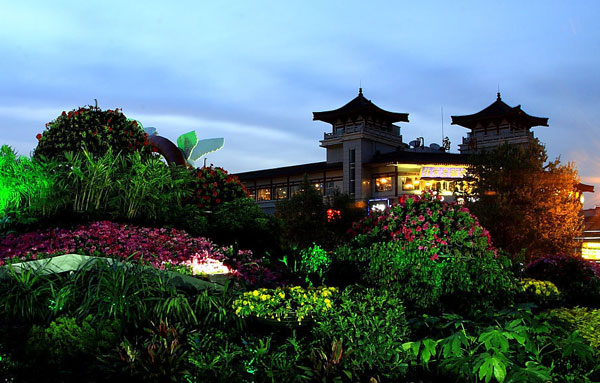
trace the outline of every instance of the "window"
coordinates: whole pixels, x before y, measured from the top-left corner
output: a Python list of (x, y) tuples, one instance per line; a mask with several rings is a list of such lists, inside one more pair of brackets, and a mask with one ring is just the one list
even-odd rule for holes
[(420, 182), (419, 178), (415, 176), (416, 177), (402, 177), (402, 189), (403, 191), (407, 191), (420, 190)]
[(256, 200), (256, 189), (252, 188), (250, 189), (248, 189), (248, 191), (249, 197), (253, 199), (254, 200)]
[(257, 200), (260, 201), (266, 201), (271, 200), (271, 192), (270, 188), (259, 188), (257, 192)]
[(378, 192), (382, 192), (391, 191), (392, 189), (392, 177), (380, 177), (375, 180), (376, 191)]
[(296, 194), (300, 191), (300, 186), (298, 185), (291, 185), (290, 188), (290, 196), (294, 196)]
[(326, 194), (327, 196), (331, 196), (334, 195), (335, 187), (335, 182), (331, 181), (328, 181), (326, 184)]
[(287, 193), (287, 187), (278, 187), (276, 188), (275, 189), (275, 199), (286, 199), (288, 198)]
[(351, 196), (355, 195), (356, 173), (356, 156), (355, 149), (351, 149), (350, 151), (349, 149), (349, 192)]

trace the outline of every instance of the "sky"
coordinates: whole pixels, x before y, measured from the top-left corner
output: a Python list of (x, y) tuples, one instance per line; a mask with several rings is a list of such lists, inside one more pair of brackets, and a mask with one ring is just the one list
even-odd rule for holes
[(426, 144), (441, 143), (442, 134), (451, 138), (451, 152), (458, 152), (458, 144), (468, 130), (452, 124), (450, 116), (476, 113), (495, 101), (498, 89), (508, 106), (520, 105), (530, 115), (549, 118), (549, 127), (533, 128), (534, 134), (545, 144), (550, 158), (576, 164), (582, 182), (596, 186), (595, 194), (586, 193), (586, 209), (600, 204), (600, 61), (600, 1), (335, 1), (109, 1), (0, 1), (0, 145), (9, 144), (21, 155), (30, 155), (37, 144), (36, 135), (62, 112), (96, 103), (103, 109), (121, 108), (127, 117), (156, 128), (159, 134), (175, 141), (179, 135), (194, 129), (200, 138), (225, 137), (224, 149), (208, 155), (206, 161), (234, 173), (325, 160), (325, 149), (318, 146), (330, 124), (312, 120), (312, 112), (336, 109), (356, 97), (361, 86), (366, 97), (385, 110), (409, 114), (410, 123), (400, 123), (405, 142), (423, 136)]

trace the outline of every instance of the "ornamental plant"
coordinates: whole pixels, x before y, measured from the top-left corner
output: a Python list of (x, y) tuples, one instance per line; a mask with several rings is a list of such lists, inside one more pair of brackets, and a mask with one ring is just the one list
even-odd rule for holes
[(305, 319), (309, 319), (332, 308), (334, 300), (338, 293), (338, 289), (334, 287), (320, 287), (314, 288), (310, 287), (306, 289), (299, 286), (292, 287), (281, 287), (273, 289), (269, 289), (263, 288), (243, 293), (241, 297), (233, 302), (233, 308), (237, 316), (244, 317), (253, 316), (255, 317), (280, 321), (283, 319), (292, 319), (297, 320), (299, 324)]
[(372, 212), (366, 217), (354, 224), (351, 230), (353, 247), (369, 247), (372, 243), (393, 241), (416, 246), (417, 250), (427, 253), (432, 260), (451, 257), (476, 257), (488, 252), (496, 254), (497, 250), (493, 247), (489, 232), (479, 225), (477, 218), (469, 212), (467, 208), (457, 204), (443, 202), (431, 193), (424, 193), (420, 196), (402, 196), (397, 204), (393, 205), (384, 212)]
[(581, 336), (587, 340), (595, 351), (600, 352), (600, 334), (597, 332), (600, 327), (600, 310), (594, 309), (590, 309), (583, 307), (575, 307), (573, 308), (561, 308), (552, 310), (551, 314), (557, 318), (567, 323), (571, 330), (577, 330)]
[(525, 302), (531, 302), (541, 307), (545, 307), (556, 304), (560, 301), (561, 296), (559, 291), (555, 284), (549, 281), (542, 281), (529, 278), (525, 278), (518, 281), (517, 288), (519, 299)]
[(74, 253), (83, 255), (104, 256), (146, 263), (160, 269), (181, 266), (185, 269), (189, 264), (208, 262), (212, 260), (220, 261), (232, 269), (232, 273), (239, 282), (252, 286), (263, 285), (276, 286), (281, 284), (281, 273), (278, 268), (271, 270), (260, 259), (256, 259), (250, 251), (242, 250), (235, 252), (230, 248), (219, 248), (205, 238), (192, 236), (182, 230), (160, 228), (152, 228), (121, 224), (108, 221), (99, 221), (76, 226), (72, 229), (56, 229), (39, 230), (19, 235), (9, 234), (0, 240), (0, 265), (9, 262), (38, 259), (56, 255)]
[(63, 111), (56, 119), (46, 124), (45, 132), (37, 134), (38, 144), (33, 155), (35, 159), (41, 155), (49, 158), (64, 159), (64, 152), (78, 153), (85, 148), (92, 156), (101, 156), (111, 147), (115, 153), (121, 152), (128, 153), (138, 151), (146, 157), (150, 156), (152, 151), (147, 135), (144, 131), (141, 124), (134, 120), (127, 119), (120, 109), (102, 111), (98, 107), (88, 106), (67, 112)]
[(248, 192), (236, 176), (229, 174), (224, 168), (216, 167), (211, 166), (193, 169), (194, 181), (192, 188), (195, 192), (189, 202), (192, 203), (205, 210), (213, 210), (222, 203), (232, 201), (238, 198), (248, 197)]
[(542, 257), (528, 264), (524, 271), (524, 276), (531, 278), (550, 281), (555, 284), (560, 291), (564, 294), (564, 298), (567, 304), (594, 307), (600, 307), (600, 266), (579, 256), (573, 256), (562, 254), (555, 254)]
[[(512, 301), (514, 282), (509, 260), (497, 254), (486, 230), (479, 225), (477, 219), (464, 207), (454, 204), (443, 203), (430, 193), (401, 199), (400, 203), (381, 213), (374, 213), (353, 225), (352, 233), (353, 237), (349, 244), (336, 249), (328, 282), (343, 279), (341, 284), (362, 283), (370, 286), (394, 289), (404, 301), (408, 309), (434, 311), (445, 310), (466, 313), (471, 313), (488, 305), (499, 307)], [(343, 280), (346, 276), (354, 276), (355, 280)]]

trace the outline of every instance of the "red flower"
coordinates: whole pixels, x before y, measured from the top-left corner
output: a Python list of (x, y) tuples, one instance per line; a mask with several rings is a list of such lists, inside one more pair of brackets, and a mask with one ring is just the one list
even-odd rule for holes
[(61, 115), (64, 116), (66, 116), (66, 112), (64, 110)]
[(38, 141), (41, 140), (42, 136), (42, 134), (38, 133), (36, 136), (36, 137)]

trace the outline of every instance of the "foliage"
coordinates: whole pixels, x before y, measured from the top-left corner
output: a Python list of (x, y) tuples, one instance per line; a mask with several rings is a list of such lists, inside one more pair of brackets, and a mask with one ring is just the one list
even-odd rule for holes
[(574, 186), (580, 181), (577, 172), (573, 164), (561, 165), (559, 159), (545, 164), (547, 156), (545, 147), (537, 141), (528, 145), (512, 145), (506, 144), (491, 151), (484, 152), (472, 158), (472, 165), (469, 169), (469, 176), (473, 181), (473, 198), (467, 198), (469, 208), (481, 221), (484, 227), (488, 228), (496, 245), (517, 257), (525, 248), (525, 258), (531, 260), (548, 253), (570, 252), (576, 247), (575, 238), (580, 234), (582, 218), (579, 214), (582, 206)]
[(281, 319), (293, 319), (301, 323), (305, 318), (309, 319), (332, 308), (333, 301), (338, 292), (337, 288), (323, 287), (311, 288), (305, 289), (299, 286), (270, 289), (263, 288), (243, 293), (241, 297), (233, 302), (233, 308), (236, 314), (242, 317), (251, 316), (281, 321)]
[(9, 146), (5, 145), (0, 148), (0, 217), (13, 216), (19, 221), (30, 221), (56, 214), (66, 202), (64, 197), (65, 191), (61, 186), (59, 181), (64, 177), (58, 162), (50, 160), (31, 160), (23, 156), (17, 157), (14, 151)]
[(357, 271), (354, 275), (359, 278), (356, 282), (379, 288), (384, 288), (393, 291), (403, 299), (410, 310), (437, 312), (442, 310), (467, 314), (489, 306), (500, 307), (511, 302), (514, 290), (514, 282), (509, 263), (505, 258), (495, 258), (492, 252), (484, 253), (479, 257), (446, 257), (433, 259), (428, 253), (421, 251), (415, 243), (404, 244), (399, 242), (375, 243), (369, 248), (352, 249), (348, 246), (338, 248), (334, 255), (339, 264), (353, 264)]
[(313, 354), (313, 359), (319, 355), (323, 356), (322, 351), (333, 348), (333, 360), (329, 360), (330, 364), (335, 365), (340, 372), (345, 371), (352, 376), (352, 381), (367, 381), (371, 378), (376, 378), (378, 382), (384, 380), (398, 379), (404, 375), (407, 366), (404, 362), (401, 346), (408, 336), (408, 329), (402, 301), (394, 295), (384, 289), (362, 288), (355, 286), (345, 289), (341, 294), (339, 300), (333, 305), (331, 310), (327, 310), (319, 314), (313, 330), (314, 337), (320, 342), (320, 352)]
[(560, 292), (554, 283), (547, 281), (542, 281), (529, 278), (522, 278), (518, 283), (517, 290), (519, 294), (519, 299), (524, 302), (531, 302), (540, 307), (547, 307), (558, 304), (561, 297)]
[(129, 120), (119, 109), (103, 111), (96, 107), (81, 107), (68, 113), (64, 111), (54, 120), (46, 124), (46, 130), (41, 134), (36, 135), (39, 141), (33, 156), (37, 158), (42, 156), (63, 161), (65, 152), (79, 153), (84, 149), (93, 156), (102, 156), (111, 148), (116, 153), (128, 153), (139, 151), (143, 157), (148, 157), (152, 154), (147, 136), (140, 124), (134, 120)]
[(189, 350), (186, 346), (187, 332), (179, 325), (170, 325), (164, 320), (145, 329), (145, 335), (135, 337), (133, 342), (124, 337), (118, 348), (119, 356), (112, 355), (104, 360), (104, 365), (112, 374), (132, 378), (136, 381), (180, 382), (189, 373), (187, 369)]
[(334, 285), (341, 275), (355, 276), (358, 282), (373, 286), (389, 288), (398, 292), (409, 309), (438, 311), (442, 309), (467, 313), (489, 305), (498, 306), (512, 302), (513, 278), (508, 259), (497, 255), (486, 230), (482, 228), (466, 208), (453, 204), (447, 204), (428, 194), (400, 199), (400, 203), (381, 213), (373, 213), (353, 226), (353, 240), (348, 245), (338, 248), (335, 252), (331, 271), (326, 282)]
[(543, 313), (534, 315), (528, 307), (515, 310), (505, 310), (494, 314), (482, 322), (472, 322), (455, 315), (446, 315), (441, 318), (426, 318), (429, 323), (433, 323), (444, 333), (438, 338), (427, 338), (402, 344), (403, 349), (408, 352), (413, 369), (420, 367), (437, 375), (443, 380), (455, 379), (462, 382), (541, 382), (555, 381), (588, 382), (598, 375), (597, 359), (593, 351), (578, 333), (567, 330), (550, 315)]
[(329, 253), (316, 244), (300, 251), (300, 272), (306, 275), (306, 281), (311, 285), (320, 285), (323, 283), (324, 277), (331, 263), (331, 257)]
[(600, 268), (594, 263), (584, 259), (579, 256), (571, 256), (563, 254), (557, 254), (555, 255), (548, 255), (541, 257), (527, 265), (524, 271), (524, 275), (531, 278), (550, 281), (555, 284), (564, 296), (566, 303), (570, 305), (578, 305), (596, 307), (600, 306)]
[(47, 319), (50, 313), (47, 303), (51, 296), (51, 292), (47, 278), (40, 273), (33, 269), (24, 270), (19, 273), (11, 268), (1, 281), (0, 286), (0, 305), (2, 312), (2, 316), (5, 320), (13, 322), (26, 321), (30, 323), (40, 323)]
[(275, 218), (262, 212), (261, 208), (251, 198), (238, 198), (232, 201), (225, 202), (218, 206), (209, 217), (208, 224), (205, 235), (215, 242), (224, 245), (230, 245), (245, 249), (250, 249), (256, 254), (264, 254), (272, 259), (277, 256), (280, 251), (280, 222)]
[(50, 323), (47, 327), (34, 325), (31, 331), (31, 336), (28, 341), (30, 357), (35, 358), (38, 363), (54, 365), (60, 365), (64, 368), (69, 367), (69, 364), (76, 363), (95, 362), (96, 356), (107, 351), (117, 345), (121, 330), (119, 322), (115, 320), (102, 323), (97, 322), (89, 315), (80, 321), (73, 317), (60, 317)]
[(193, 179), (191, 186), (193, 194), (189, 202), (204, 210), (213, 210), (222, 203), (232, 201), (239, 198), (243, 198), (248, 196), (247, 191), (236, 176), (228, 174), (227, 171), (219, 167), (212, 166), (199, 168), (192, 171)]
[(600, 327), (600, 310), (596, 309), (590, 309), (582, 307), (576, 307), (572, 308), (559, 308), (551, 311), (552, 315), (560, 319), (567, 322), (572, 330), (576, 330), (582, 337), (588, 341), (591, 346), (596, 352), (600, 352), (600, 334), (597, 332)]

